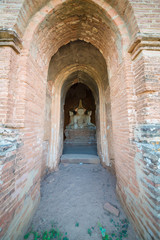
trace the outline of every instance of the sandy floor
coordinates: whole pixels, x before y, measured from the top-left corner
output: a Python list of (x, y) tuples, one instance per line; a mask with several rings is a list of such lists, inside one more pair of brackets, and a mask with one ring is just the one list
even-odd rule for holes
[[(108, 234), (121, 232), (115, 226), (118, 222), (122, 227), (122, 223), (126, 217), (116, 196), (115, 190), (116, 180), (114, 176), (112, 175), (100, 165), (84, 164), (83, 165), (77, 164), (67, 164), (63, 165), (61, 164), (58, 171), (48, 175), (43, 181), (41, 185), (41, 201), (37, 211), (33, 218), (31, 225), (36, 230), (40, 231), (50, 229), (52, 223), (59, 228), (62, 233), (68, 232), (67, 233), (69, 240), (101, 240), (101, 234), (98, 225), (99, 221), (106, 229)], [(103, 204), (108, 201), (116, 206), (120, 211), (119, 217), (114, 216), (103, 209)], [(129, 224), (128, 233), (128, 237), (122, 239), (134, 240), (137, 239), (131, 224)], [(88, 229), (91, 229), (91, 237), (88, 233)], [(112, 239), (117, 239), (113, 237)]]

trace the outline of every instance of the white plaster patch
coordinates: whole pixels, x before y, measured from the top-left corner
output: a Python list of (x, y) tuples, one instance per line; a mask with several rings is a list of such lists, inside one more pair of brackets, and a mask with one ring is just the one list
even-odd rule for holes
[(21, 190), (19, 198), (20, 200), (24, 195), (25, 193), (29, 193), (28, 192), (31, 187), (32, 185), (33, 187), (33, 181), (35, 177), (38, 172), (38, 170), (33, 169), (27, 176), (27, 180), (24, 188), (22, 189)]

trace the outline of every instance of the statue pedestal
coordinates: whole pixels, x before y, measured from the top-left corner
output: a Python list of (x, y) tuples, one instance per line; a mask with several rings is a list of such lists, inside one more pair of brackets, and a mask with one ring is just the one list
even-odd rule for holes
[(96, 144), (96, 129), (83, 128), (81, 129), (66, 129), (65, 132), (66, 139), (65, 139), (64, 143), (68, 144), (77, 145), (87, 145)]

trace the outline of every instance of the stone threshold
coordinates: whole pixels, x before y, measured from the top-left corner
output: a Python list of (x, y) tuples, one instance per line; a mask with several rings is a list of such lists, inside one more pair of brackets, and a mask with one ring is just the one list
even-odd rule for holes
[(85, 164), (99, 164), (100, 162), (99, 156), (95, 155), (87, 154), (63, 154), (61, 157), (61, 163), (65, 163), (78, 164), (82, 163)]

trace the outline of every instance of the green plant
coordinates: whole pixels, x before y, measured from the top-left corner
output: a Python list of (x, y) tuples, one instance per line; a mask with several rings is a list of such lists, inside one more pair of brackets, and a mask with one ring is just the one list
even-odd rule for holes
[(58, 240), (69, 240), (67, 236), (67, 234), (66, 232), (64, 237), (63, 235), (59, 230), (58, 228), (54, 228), (52, 225), (52, 228), (48, 231), (46, 230), (40, 233), (37, 232), (32, 230), (29, 232), (24, 236), (24, 239), (27, 239), (31, 236), (29, 235), (33, 235), (34, 238), (32, 239), (37, 240), (55, 240), (53, 239)]
[(88, 231), (87, 231), (90, 236), (92, 235), (92, 231), (89, 227)]
[(102, 238), (104, 240), (109, 240), (109, 236), (106, 232), (106, 229), (102, 227), (102, 226), (99, 222), (98, 224), (99, 228), (101, 232)]
[(123, 219), (119, 221), (117, 222), (119, 223), (114, 223), (116, 222), (112, 219), (111, 218), (110, 222), (113, 223), (113, 224), (115, 228), (115, 232), (114, 232), (110, 234), (108, 234), (105, 228), (99, 223), (98, 224), (99, 228), (101, 232), (102, 240), (122, 240), (122, 239), (127, 237), (129, 235), (127, 234), (129, 223), (127, 219)]
[[(115, 229), (115, 231), (111, 233), (108, 233), (106, 229), (99, 223), (98, 224), (99, 229), (100, 229), (102, 240), (122, 240), (128, 236), (127, 232), (128, 230), (129, 223), (127, 219), (123, 219), (116, 222), (112, 219), (110, 219), (110, 222), (114, 225)], [(33, 239), (36, 240), (69, 240), (67, 236), (67, 232), (66, 231), (65, 236), (62, 234), (58, 228), (53, 227), (53, 224), (52, 227), (49, 231), (46, 230), (40, 233), (33, 230), (33, 229), (24, 236), (24, 239), (27, 239), (31, 236), (29, 235), (33, 235)], [(90, 227), (92, 228), (88, 228), (87, 233), (91, 236), (94, 229), (94, 227)], [(79, 223), (77, 221), (74, 226), (79, 227)]]
[(77, 227), (79, 227), (79, 223), (77, 221), (75, 225)]

